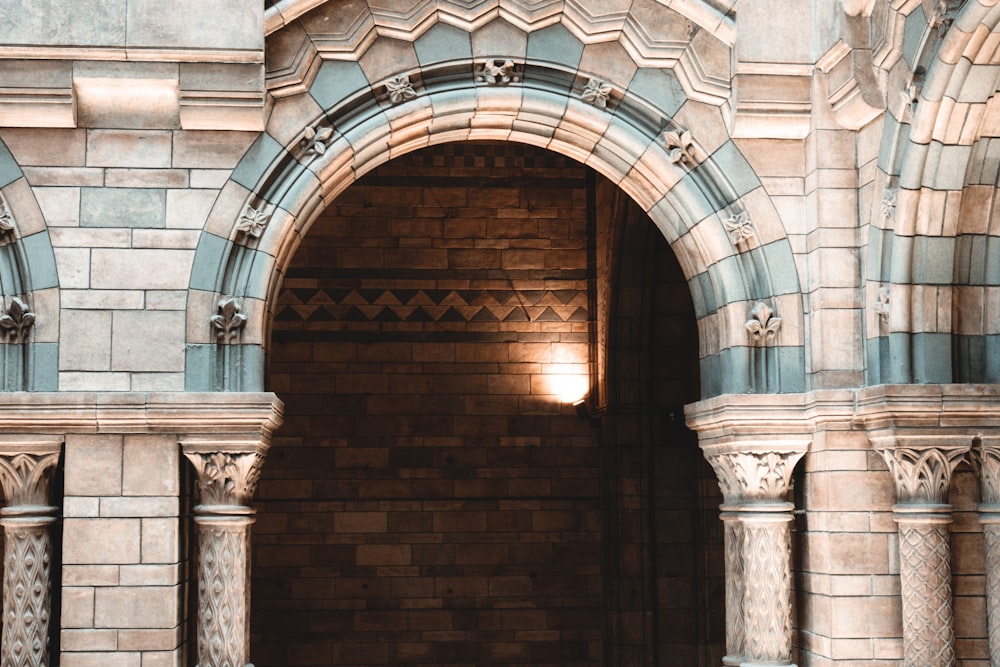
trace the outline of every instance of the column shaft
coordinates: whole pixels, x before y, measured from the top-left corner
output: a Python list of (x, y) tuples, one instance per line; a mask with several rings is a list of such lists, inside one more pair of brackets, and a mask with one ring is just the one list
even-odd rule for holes
[(898, 523), (903, 625), (904, 667), (952, 667), (955, 663), (949, 533), (948, 525), (951, 520), (950, 514), (926, 515), (912, 515), (897, 511), (896, 519)]
[(986, 584), (988, 628), (990, 659), (991, 664), (1000, 664), (1000, 522), (984, 522), (983, 528), (985, 547)]
[(211, 513), (212, 508), (201, 506), (195, 518), (199, 531), (199, 580), (198, 641), (199, 667), (244, 667), (249, 661), (249, 599), (250, 593), (249, 564), (249, 538), (252, 516), (228, 516)]
[[(5, 667), (46, 667), (49, 663), (49, 627), (51, 604), (50, 570), (52, 549), (49, 527), (55, 520), (50, 516), (10, 516), (7, 509), (0, 521), (4, 530), (4, 568), (2, 647), (0, 651), (0, 666)], [(52, 511), (56, 508), (41, 507), (35, 509)]]
[(743, 602), (746, 634), (744, 667), (792, 665), (792, 627), (790, 537), (791, 505), (783, 502), (770, 513), (742, 512), (744, 531), (745, 594)]
[(740, 665), (743, 661), (745, 636), (744, 612), (743, 605), (745, 590), (743, 553), (744, 529), (736, 512), (723, 511), (721, 518), (724, 523), (726, 614), (726, 655), (723, 659), (723, 665), (727, 667)]

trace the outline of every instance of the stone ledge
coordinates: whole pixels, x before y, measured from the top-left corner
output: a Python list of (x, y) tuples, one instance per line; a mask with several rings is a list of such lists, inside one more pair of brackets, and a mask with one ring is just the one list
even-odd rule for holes
[(149, 393), (127, 392), (118, 393), (72, 392), (44, 393), (17, 392), (5, 394), (0, 407), (0, 432), (6, 433), (2, 439), (25, 434), (110, 433), (250, 434), (268, 443), (272, 433), (283, 422), (283, 402), (272, 393), (234, 393), (205, 392)]

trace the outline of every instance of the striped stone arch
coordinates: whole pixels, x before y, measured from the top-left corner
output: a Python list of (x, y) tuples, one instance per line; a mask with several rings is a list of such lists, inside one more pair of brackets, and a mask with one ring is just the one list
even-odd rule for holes
[(33, 193), (16, 161), (4, 143), (0, 140), (0, 391), (56, 391), (58, 384), (59, 291), (55, 258), (45, 221)]
[[(284, 76), (266, 130), (243, 158), (213, 209), (197, 250), (189, 288), (188, 390), (260, 390), (272, 308), (287, 264), (314, 220), (343, 190), (374, 167), (407, 152), (440, 143), (479, 140), (513, 141), (543, 147), (588, 165), (620, 187), (645, 210), (673, 248), (690, 285), (699, 327), (703, 394), (803, 391), (805, 381), (800, 288), (791, 249), (779, 216), (752, 169), (728, 135), (718, 101), (692, 100), (691, 85), (678, 77), (676, 63), (637, 64), (619, 28), (619, 38), (587, 44), (557, 16), (531, 25), (498, 16), (461, 26), (441, 19), (408, 36), (398, 31), (358, 42), (351, 57), (322, 57), (295, 86)], [(682, 28), (669, 28), (688, 42), (673, 44), (674, 56), (709, 34), (675, 11)], [(773, 335), (755, 336), (747, 322), (770, 310)], [(285, 28), (294, 32), (322, 21), (313, 17)]]
[(868, 384), (895, 383), (999, 382), (1000, 378), (1000, 232), (992, 214), (1000, 160), (1000, 116), (995, 95), (1000, 78), (999, 34), (1000, 7), (980, 0), (969, 0), (958, 13), (926, 13), (920, 4), (905, 18), (906, 35), (902, 56), (888, 79), (897, 83), (891, 88), (868, 238), (866, 297), (866, 335)]

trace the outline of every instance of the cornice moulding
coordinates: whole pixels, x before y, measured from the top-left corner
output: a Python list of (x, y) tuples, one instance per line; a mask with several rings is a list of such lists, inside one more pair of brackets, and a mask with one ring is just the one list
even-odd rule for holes
[[(222, 433), (229, 434), (239, 433), (269, 440), (272, 433), (283, 421), (283, 403), (273, 393), (122, 393), (118, 394), (81, 392), (37, 393), (19, 392), (6, 394), (0, 406), (0, 432), (16, 434), (30, 441), (33, 434), (101, 433), (176, 433), (196, 435)], [(11, 436), (3, 435), (0, 443), (10, 441)]]

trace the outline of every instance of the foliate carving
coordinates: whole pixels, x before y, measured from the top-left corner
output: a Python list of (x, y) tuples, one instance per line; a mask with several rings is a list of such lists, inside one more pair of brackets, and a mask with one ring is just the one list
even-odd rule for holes
[(303, 138), (300, 141), (300, 146), (305, 149), (307, 154), (322, 155), (326, 152), (333, 134), (333, 127), (317, 125), (306, 128)]
[(246, 315), (241, 312), (241, 306), (235, 297), (228, 297), (221, 300), (218, 304), (219, 313), (210, 318), (210, 324), (216, 333), (216, 337), (222, 342), (227, 342), (236, 336), (238, 332), (244, 328), (248, 319)]
[(963, 447), (930, 447), (924, 448), (898, 447), (881, 450), (895, 484), (898, 503), (918, 503), (941, 504), (946, 502), (949, 483), (954, 470), (969, 450), (969, 446)]
[(980, 481), (982, 503), (989, 505), (995, 505), (1000, 504), (1000, 447), (993, 445), (981, 445), (970, 448), (970, 458), (978, 473)]
[(49, 502), (49, 486), (51, 477), (60, 456), (59, 449), (53, 451), (41, 453), (31, 453), (21, 452), (8, 454), (0, 452), (0, 481), (8, 507), (24, 506), (41, 507), (47, 506)]
[(881, 322), (888, 322), (890, 311), (890, 288), (884, 285), (879, 287), (877, 294), (877, 299), (873, 307)]
[(751, 217), (748, 211), (742, 210), (736, 212), (724, 220), (724, 225), (734, 246), (738, 247), (742, 243), (748, 241), (754, 237), (756, 233)]
[(779, 502), (784, 500), (789, 490), (793, 469), (805, 451), (739, 452), (735, 451), (708, 455), (708, 460), (716, 472), (726, 503), (751, 502), (756, 501)]
[(4, 568), (2, 649), (0, 656), (4, 667), (47, 667), (49, 660), (50, 582), (51, 544), (47, 523), (34, 523), (20, 524), (16, 521), (4, 521), (5, 564)]
[(906, 87), (901, 93), (903, 102), (902, 111), (902, 121), (906, 122), (910, 121), (918, 103), (926, 77), (926, 69), (922, 66), (918, 66), (911, 75)]
[(417, 94), (412, 84), (408, 75), (403, 74), (389, 80), (385, 84), (391, 104), (396, 105), (409, 100), (416, 98)]
[(962, 4), (961, 0), (938, 0), (929, 20), (930, 27), (938, 29), (938, 37), (943, 37), (951, 27), (957, 17), (958, 12)]
[(898, 196), (898, 189), (894, 188), (888, 188), (884, 191), (880, 209), (880, 214), (884, 228), (889, 229), (894, 225)]
[(602, 110), (606, 109), (613, 87), (605, 81), (594, 78), (590, 78), (584, 88), (581, 95), (582, 101)]
[(0, 238), (10, 235), (12, 235), (16, 227), (16, 224), (12, 213), (5, 199), (0, 194)]
[(248, 552), (249, 520), (241, 525), (232, 526), (203, 523), (199, 524), (199, 606), (198, 641), (199, 665), (203, 667), (243, 667), (249, 654), (249, 601)]
[(25, 342), (27, 336), (36, 320), (36, 316), (27, 304), (18, 297), (11, 297), (0, 317), (0, 327), (5, 331), (10, 342)]
[(745, 324), (754, 345), (766, 346), (768, 342), (776, 338), (781, 325), (781, 318), (776, 316), (775, 312), (763, 302), (756, 302), (750, 313), (750, 318)]
[(677, 128), (679, 129), (666, 131), (663, 135), (666, 147), (672, 163), (692, 168), (698, 165), (696, 153), (696, 148), (690, 131), (682, 128)]
[(245, 240), (258, 239), (261, 237), (269, 222), (272, 214), (265, 210), (264, 206), (258, 209), (248, 203), (238, 222), (236, 230), (238, 234), (243, 236)]
[(260, 475), (263, 458), (262, 452), (193, 452), (185, 451), (185, 455), (196, 469), (202, 505), (242, 506), (247, 505), (253, 494)]
[(791, 650), (792, 626), (791, 618), (790, 541), (788, 522), (782, 521), (761, 523), (749, 522), (744, 526), (745, 593), (743, 602), (745, 617), (745, 656), (750, 663), (779, 664), (790, 664)]
[(947, 524), (920, 524), (900, 523), (899, 528), (900, 571), (903, 615), (904, 664), (907, 667), (919, 667), (935, 665), (951, 665), (955, 664), (950, 557)]
[(504, 86), (512, 83), (516, 83), (520, 82), (521, 78), (519, 67), (510, 59), (491, 58), (483, 62), (477, 67), (476, 74), (476, 78), (477, 82), (486, 84), (492, 86)]

